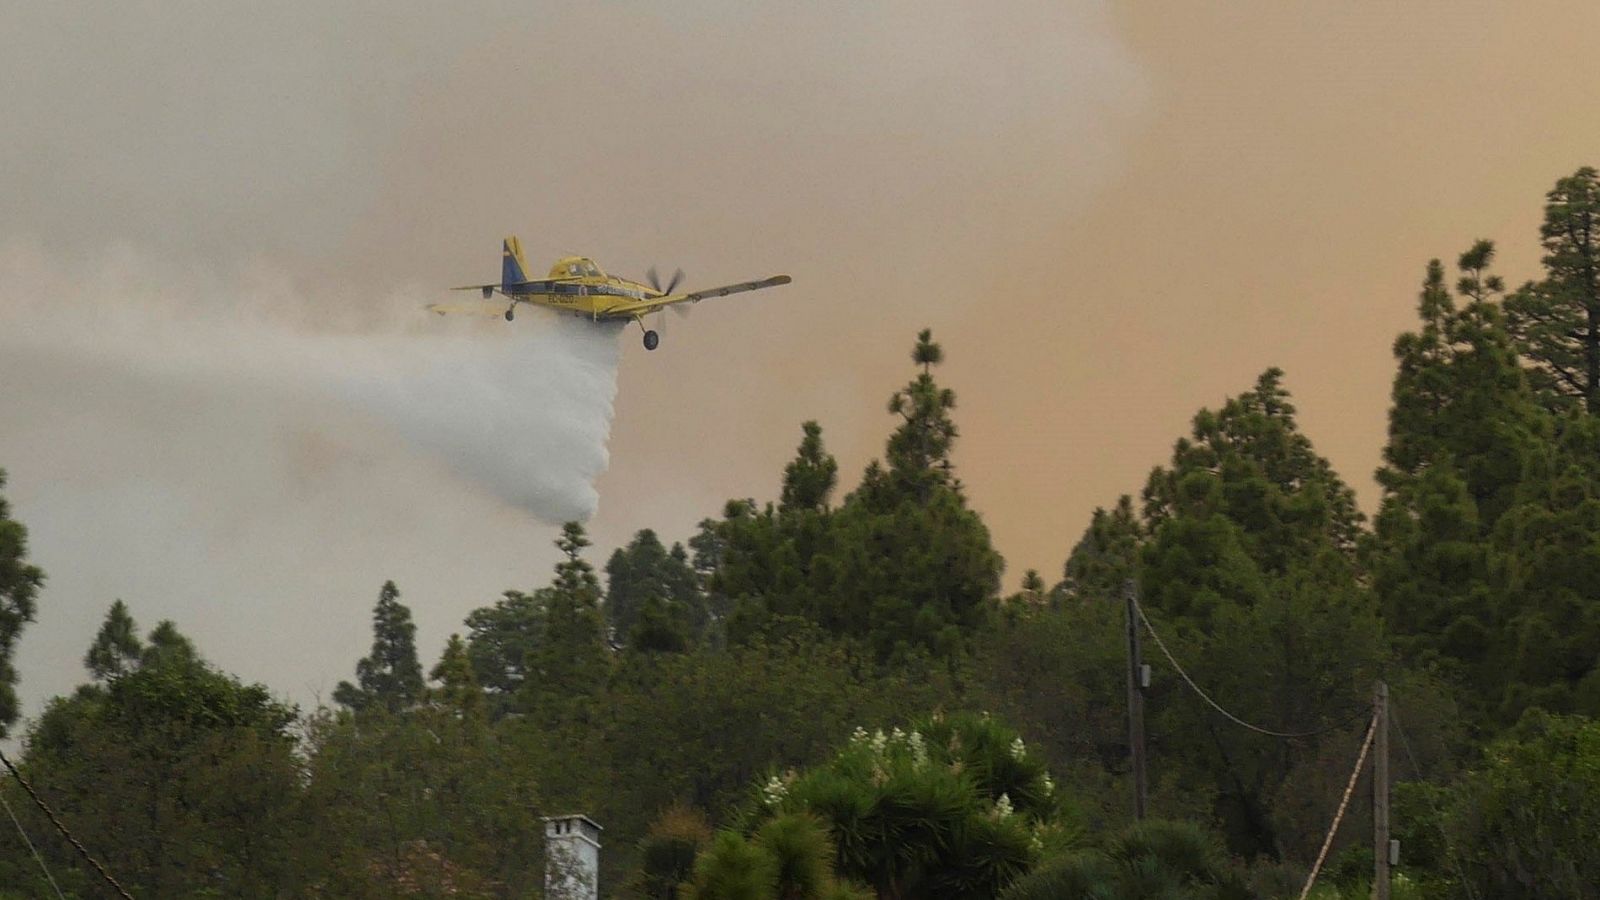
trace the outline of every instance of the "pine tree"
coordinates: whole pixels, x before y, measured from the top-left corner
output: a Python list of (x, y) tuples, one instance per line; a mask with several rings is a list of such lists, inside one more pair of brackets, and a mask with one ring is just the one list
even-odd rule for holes
[(1575, 405), (1592, 415), (1600, 411), (1600, 173), (1588, 166), (1558, 181), (1548, 196), (1541, 232), (1546, 278), (1526, 284), (1505, 301), (1507, 323), (1523, 356), (1530, 362), (1535, 385), (1546, 404), (1558, 408)]
[(391, 580), (383, 585), (373, 614), (374, 640), (371, 653), (357, 663), (357, 685), (341, 681), (335, 690), (333, 700), (358, 712), (371, 709), (382, 709), (394, 714), (414, 706), (424, 695), (423, 677), (415, 646), (415, 629), (409, 609), (399, 601), (399, 591)]
[(442, 704), (465, 718), (479, 719), (484, 713), (484, 695), (475, 677), (466, 644), (458, 634), (452, 633), (438, 663), (430, 672), (430, 678), (440, 685), (432, 694)]
[(798, 449), (796, 458), (786, 466), (779, 508), (780, 515), (804, 511), (820, 512), (826, 509), (830, 495), (837, 482), (837, 461), (824, 450), (820, 425), (814, 421), (803, 422), (804, 437)]
[(953, 475), (950, 455), (958, 430), (951, 417), (956, 395), (933, 380), (932, 368), (944, 360), (942, 351), (927, 329), (920, 332), (911, 359), (922, 369), (908, 386), (893, 395), (887, 408), (902, 421), (886, 443), (887, 468), (874, 459), (857, 487), (829, 517), (824, 545), (805, 568), (811, 619), (832, 632), (866, 637), (883, 659), (922, 647), (951, 655), (988, 618), (998, 594), (1003, 563), (981, 518), (967, 506), (959, 481)]
[(538, 595), (513, 590), (504, 592), (502, 598), (491, 606), (474, 609), (464, 621), (468, 627), (467, 650), (477, 681), (493, 699), (497, 711), (520, 690), (526, 679), (527, 660), (544, 638), (544, 600)]
[(1527, 466), (1551, 440), (1551, 421), (1535, 400), (1494, 297), (1500, 281), (1486, 272), (1493, 256), (1493, 243), (1479, 240), (1459, 258), (1457, 289), (1466, 303), (1458, 308), (1445, 283), (1443, 266), (1436, 260), (1429, 262), (1418, 307), (1420, 328), (1397, 339), (1394, 349), (1397, 365), (1384, 467), (1376, 474), (1385, 494), (1362, 555), (1389, 631), (1405, 659), (1434, 663), (1470, 689), (1462, 698), (1482, 716), (1497, 706), (1504, 689), (1506, 587), (1492, 542), (1499, 522), (1523, 495)]
[(954, 391), (938, 387), (930, 370), (943, 361), (942, 347), (931, 340), (931, 330), (925, 329), (919, 333), (911, 358), (922, 370), (911, 383), (891, 397), (888, 408), (891, 413), (902, 418), (902, 424), (889, 439), (886, 455), (891, 485), (896, 489), (925, 500), (934, 488), (952, 485), (950, 451), (958, 431), (950, 415), (955, 406)]
[(1071, 552), (1065, 564), (1063, 581), (1053, 591), (1059, 598), (1083, 601), (1112, 599), (1119, 596), (1125, 582), (1135, 577), (1138, 558), (1144, 535), (1129, 495), (1122, 495), (1113, 511), (1098, 508), (1093, 512), (1090, 524)]
[[(15, 691), (17, 675), (10, 660), (16, 641), (23, 627), (34, 619), (36, 595), (45, 577), (40, 569), (26, 562), (27, 531), (25, 526), (9, 517), (9, 504), (0, 493), (0, 738), (6, 737), (7, 727), (16, 720), (19, 713)], [(0, 491), (5, 487), (5, 472), (0, 468)]]
[(708, 614), (686, 552), (681, 545), (674, 544), (671, 550), (665, 548), (653, 530), (644, 529), (626, 546), (615, 551), (606, 566), (607, 584), (604, 611), (615, 641), (620, 644), (631, 643), (631, 633), (645, 606), (655, 604), (683, 623), (686, 637), (703, 632), (707, 624)]
[(149, 634), (140, 661), (140, 667), (150, 667), (159, 666), (170, 662), (181, 663), (199, 661), (199, 655), (192, 641), (180, 632), (171, 620), (162, 620)]
[(690, 630), (683, 608), (655, 595), (646, 599), (640, 610), (634, 627), (629, 635), (628, 645), (631, 649), (643, 652), (682, 652), (690, 646)]
[(609, 660), (604, 619), (600, 607), (600, 584), (591, 565), (581, 555), (590, 543), (580, 523), (568, 521), (556, 543), (564, 558), (558, 563), (552, 585), (535, 595), (543, 608), (544, 632), (529, 654), (527, 674), (518, 701), (524, 708), (550, 716), (570, 713), (581, 708), (584, 699), (602, 686)]
[(137, 668), (145, 648), (137, 635), (137, 627), (125, 604), (119, 598), (111, 606), (94, 642), (86, 654), (84, 663), (95, 681), (103, 683)]

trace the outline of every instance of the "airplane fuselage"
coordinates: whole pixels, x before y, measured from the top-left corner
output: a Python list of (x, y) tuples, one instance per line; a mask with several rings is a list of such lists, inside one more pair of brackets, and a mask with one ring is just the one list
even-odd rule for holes
[(596, 319), (619, 317), (633, 318), (633, 314), (619, 314), (614, 311), (642, 300), (648, 300), (660, 297), (662, 293), (642, 284), (614, 276), (598, 275), (550, 279), (530, 285), (526, 290), (514, 288), (502, 292), (514, 300)]

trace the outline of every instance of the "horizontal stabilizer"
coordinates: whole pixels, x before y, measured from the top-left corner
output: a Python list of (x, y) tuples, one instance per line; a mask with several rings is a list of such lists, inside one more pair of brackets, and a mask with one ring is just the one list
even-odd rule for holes
[(428, 311), (443, 315), (468, 315), (498, 317), (504, 317), (507, 308), (505, 304), (471, 303), (459, 304), (432, 304), (425, 307)]

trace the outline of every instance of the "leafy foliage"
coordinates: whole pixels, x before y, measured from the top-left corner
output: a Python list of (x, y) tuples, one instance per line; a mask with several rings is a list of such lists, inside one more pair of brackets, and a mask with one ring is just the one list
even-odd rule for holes
[(1505, 739), (1490, 747), (1483, 765), (1452, 790), (1448, 802), (1447, 831), (1467, 877), (1479, 895), (1509, 898), (1588, 897), (1600, 883), (1600, 859), (1594, 852), (1600, 836), (1600, 724), (1586, 720), (1555, 718), (1534, 714)]
[(606, 565), (607, 582), (604, 609), (615, 642), (633, 645), (641, 649), (681, 651), (704, 634), (709, 624), (709, 612), (700, 593), (697, 579), (682, 545), (674, 544), (669, 551), (651, 529), (644, 529), (625, 547), (615, 551)]
[[(6, 736), (8, 726), (15, 722), (18, 712), (15, 685), (17, 676), (10, 660), (17, 640), (24, 626), (34, 618), (36, 594), (45, 579), (42, 570), (26, 562), (27, 532), (25, 526), (9, 517), (9, 504), (0, 493), (0, 739)], [(0, 469), (0, 489), (4, 488), (6, 482), (4, 469)]]
[[(52, 804), (83, 841), (115, 864), (118, 876), (136, 895), (187, 896), (204, 893), (259, 894), (292, 882), (298, 772), (290, 730), (296, 711), (273, 700), (263, 686), (243, 684), (215, 670), (196, 656), (170, 652), (52, 703), (29, 733), (27, 767), (31, 780), (48, 785)], [(54, 838), (40, 845), (60, 869), (77, 866), (72, 848)], [(49, 827), (29, 809), (34, 834), (50, 834)]]

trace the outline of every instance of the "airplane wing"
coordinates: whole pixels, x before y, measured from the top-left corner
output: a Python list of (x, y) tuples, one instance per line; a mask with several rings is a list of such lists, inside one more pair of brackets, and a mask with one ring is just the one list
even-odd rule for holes
[(603, 313), (607, 317), (630, 317), (645, 314), (670, 305), (687, 302), (694, 302), (711, 297), (718, 297), (788, 284), (793, 280), (787, 275), (776, 275), (764, 279), (700, 290), (683, 294), (673, 294), (613, 307)]

